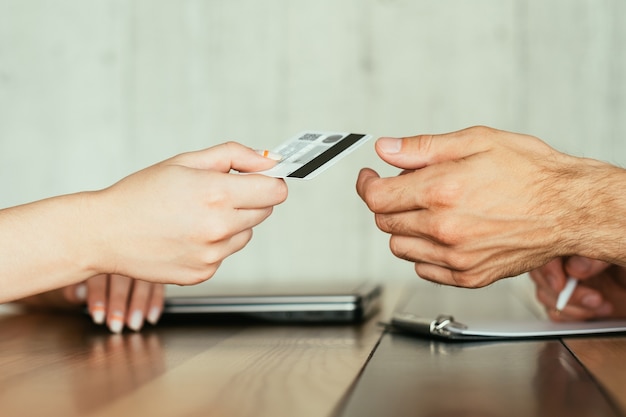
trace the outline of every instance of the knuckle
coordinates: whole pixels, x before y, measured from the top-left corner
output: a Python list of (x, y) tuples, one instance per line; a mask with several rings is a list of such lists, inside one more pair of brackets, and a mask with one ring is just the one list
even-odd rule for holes
[(208, 226), (208, 231), (206, 236), (208, 241), (211, 243), (218, 242), (226, 239), (230, 237), (232, 233), (231, 229), (226, 222), (213, 222), (209, 228)]
[(488, 283), (481, 279), (482, 278), (471, 271), (467, 271), (451, 270), (451, 277), (456, 286), (466, 288), (480, 288), (486, 286)]
[(403, 244), (403, 240), (396, 236), (392, 236), (389, 240), (389, 247), (391, 252), (398, 258), (411, 261), (415, 261), (414, 256), (411, 255), (410, 248)]
[(438, 219), (433, 221), (432, 228), (432, 235), (435, 240), (447, 246), (455, 246), (461, 243), (462, 238), (458, 224), (452, 217), (441, 217)]
[(432, 152), (432, 148), (435, 143), (435, 136), (431, 134), (421, 135), (415, 136), (411, 138), (405, 138), (405, 140), (411, 140), (414, 144), (417, 154), (429, 154)]
[(219, 263), (215, 264), (209, 264), (205, 267), (190, 275), (188, 281), (187, 279), (186, 285), (196, 285), (204, 282), (212, 278), (219, 267)]
[[(209, 246), (224, 243), (232, 238), (239, 233), (241, 233), (242, 225), (234, 219), (230, 213), (224, 214), (223, 212), (222, 215), (216, 215), (214, 218), (206, 219), (205, 223), (199, 229), (198, 235), (202, 244)], [(255, 216), (263, 217), (259, 219), (259, 223), (271, 213), (271, 208), (266, 208), (257, 210)]]
[(484, 137), (488, 137), (493, 135), (496, 131), (496, 129), (483, 125), (476, 125), (467, 129), (467, 132), (471, 134), (473, 136)]
[(439, 181), (434, 185), (426, 188), (424, 192), (426, 200), (429, 202), (431, 207), (449, 207), (459, 200), (463, 190), (463, 186), (460, 181), (454, 178), (446, 178), (445, 180)]
[(455, 251), (447, 256), (446, 260), (446, 264), (455, 271), (466, 272), (471, 271), (475, 265), (475, 261), (473, 256), (465, 253), (460, 253)]
[[(219, 186), (212, 186), (210, 192), (206, 194), (206, 201), (205, 201), (208, 206), (215, 207), (222, 207), (227, 205), (230, 200), (230, 196), (228, 192), (223, 188)], [(219, 179), (216, 179), (216, 184), (219, 184)]]
[(388, 233), (392, 231), (393, 229), (393, 224), (391, 216), (389, 216), (381, 214), (375, 214), (375, 222), (377, 226), (380, 230)]
[(206, 268), (211, 269), (213, 265), (218, 264), (224, 259), (225, 255), (221, 253), (222, 252), (213, 246), (207, 249), (204, 253), (202, 257), (202, 261)]
[(468, 130), (474, 133), (479, 134), (484, 134), (490, 131), (491, 129), (488, 127), (484, 125), (473, 125), (475, 126), (471, 126)]
[(228, 151), (228, 152), (233, 153), (240, 152), (242, 148), (241, 144), (235, 141), (231, 140), (224, 142), (223, 145)]
[(371, 211), (375, 213), (382, 212), (386, 208), (385, 199), (386, 190), (382, 189), (379, 181), (374, 181), (365, 189), (364, 196), (364, 200), (366, 204)]
[[(227, 257), (233, 253), (239, 251), (249, 243), (253, 236), (253, 230), (250, 228), (234, 233), (226, 229), (222, 233), (224, 237), (209, 243), (208, 244), (201, 258), (202, 263), (208, 266), (208, 265), (219, 264)], [(218, 234), (213, 233), (214, 239)], [(220, 244), (216, 244), (216, 242), (221, 242)]]
[(415, 263), (414, 266), (414, 270), (417, 276), (428, 281), (435, 282), (439, 282), (438, 280), (434, 279), (434, 277), (429, 274), (425, 271), (423, 269), (423, 265), (419, 263)]
[(501, 137), (502, 132), (490, 127), (482, 125), (478, 125), (469, 128), (465, 130), (466, 135), (466, 139), (472, 144), (476, 144), (481, 143), (485, 145), (489, 146), (494, 143), (498, 142)]

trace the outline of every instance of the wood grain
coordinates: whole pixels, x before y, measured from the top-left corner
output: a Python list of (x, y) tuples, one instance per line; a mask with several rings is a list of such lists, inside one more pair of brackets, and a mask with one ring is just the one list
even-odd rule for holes
[(593, 376), (604, 388), (624, 414), (626, 414), (626, 366), (625, 362), (626, 354), (626, 337), (618, 337), (580, 338), (565, 339), (564, 343)]
[(4, 317), (0, 321), (0, 415), (13, 416), (57, 415), (70, 416), (117, 416), (121, 415), (186, 416), (328, 416), (360, 372), (383, 330), (374, 321), (358, 326), (313, 326), (175, 325), (167, 325), (136, 334), (111, 335), (100, 329), (94, 329), (89, 320), (70, 316), (47, 316), (28, 314)]
[(163, 416), (330, 416), (359, 374), (384, 331), (377, 321), (388, 316), (398, 292), (388, 291), (385, 295), (384, 309), (377, 316), (360, 325), (304, 326), (243, 323), (169, 320), (139, 333), (126, 332), (121, 335), (112, 335), (103, 328), (94, 326), (86, 316), (66, 314), (18, 313), (5, 309), (0, 315), (0, 415), (16, 417), (51, 415), (68, 416), (115, 416), (138, 415)]

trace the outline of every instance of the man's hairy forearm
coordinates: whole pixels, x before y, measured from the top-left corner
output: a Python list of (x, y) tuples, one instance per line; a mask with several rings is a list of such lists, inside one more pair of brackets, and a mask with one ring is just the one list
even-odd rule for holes
[(585, 166), (584, 174), (572, 184), (573, 195), (577, 198), (576, 211), (569, 216), (572, 222), (568, 239), (572, 241), (574, 246), (574, 254), (605, 261), (611, 263), (626, 266), (626, 192), (626, 170), (612, 165), (592, 160), (584, 159)]

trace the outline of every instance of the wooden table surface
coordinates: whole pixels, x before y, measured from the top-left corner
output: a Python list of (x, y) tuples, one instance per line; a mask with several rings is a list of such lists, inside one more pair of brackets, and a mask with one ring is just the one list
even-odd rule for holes
[(622, 414), (626, 416), (626, 336), (607, 337), (569, 338), (563, 340), (564, 344), (593, 377), (616, 405), (620, 409)]
[(0, 318), (0, 416), (153, 416), (329, 416), (357, 377), (380, 336), (382, 329), (372, 320), (361, 326), (331, 326), (195, 325), (167, 324), (139, 333), (109, 334), (104, 329), (96, 328), (84, 317), (27, 314)]
[[(397, 293), (387, 292), (384, 312), (361, 325), (313, 326), (292, 326), (232, 323), (210, 323), (168, 322), (140, 333), (109, 334), (105, 329), (93, 326), (88, 318), (78, 315), (4, 312), (0, 314), (0, 416), (203, 416), (313, 416), (318, 417), (345, 416), (392, 415), (390, 401), (402, 381), (408, 401), (415, 401), (424, 386), (428, 387), (428, 406), (411, 407), (408, 415), (424, 416), (499, 415), (496, 407), (486, 407), (492, 414), (452, 414), (446, 411), (452, 400), (462, 407), (465, 401), (489, 402), (485, 386), (499, 398), (524, 407), (520, 410), (535, 410), (548, 404), (546, 398), (555, 404), (549, 413), (533, 414), (557, 416), (571, 403), (573, 394), (581, 402), (590, 397), (597, 408), (585, 416), (626, 415), (626, 337), (620, 336), (503, 344), (450, 344), (387, 334), (377, 321), (387, 318)], [(449, 369), (450, 375), (433, 379), (427, 369)], [(482, 375), (489, 383), (483, 387), (479, 382)], [(510, 355), (510, 361), (493, 360)], [(521, 393), (510, 392), (512, 386)]]

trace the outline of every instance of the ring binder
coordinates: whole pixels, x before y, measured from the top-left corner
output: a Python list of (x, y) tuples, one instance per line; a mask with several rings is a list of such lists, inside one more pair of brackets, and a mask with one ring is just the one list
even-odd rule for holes
[(454, 333), (468, 328), (467, 326), (459, 322), (455, 321), (454, 317), (450, 315), (439, 315), (433, 320), (418, 316), (411, 313), (403, 312), (398, 312), (394, 314), (391, 325), (394, 327), (410, 330), (419, 334), (444, 337), (451, 337)]
[(531, 320), (527, 321), (507, 320), (486, 320), (470, 324), (459, 323), (450, 315), (439, 315), (434, 319), (429, 319), (407, 312), (395, 312), (392, 317), (390, 325), (391, 330), (427, 337), (461, 341), (496, 340), (561, 337), (567, 336), (618, 333), (626, 333), (626, 320), (615, 320), (557, 323), (545, 320)]
[(389, 330), (424, 337), (453, 341), (505, 340), (540, 338), (557, 338), (571, 336), (626, 333), (626, 319), (613, 319), (590, 321), (566, 322), (554, 322), (538, 315), (524, 301), (520, 292), (514, 290), (513, 283), (499, 282), (485, 288), (476, 290), (451, 287), (421, 287), (410, 288), (404, 292), (405, 297), (392, 315), (388, 326)]

